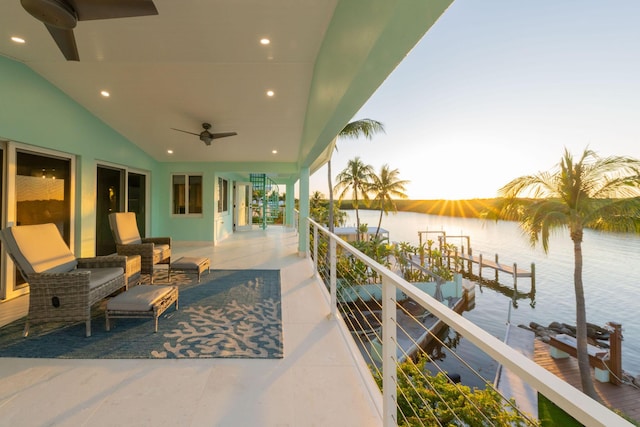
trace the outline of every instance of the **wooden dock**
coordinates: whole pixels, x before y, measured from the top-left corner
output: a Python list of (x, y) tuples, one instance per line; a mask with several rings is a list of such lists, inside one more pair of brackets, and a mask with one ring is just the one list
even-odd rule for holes
[(518, 278), (531, 278), (531, 290), (535, 292), (535, 264), (531, 262), (531, 269), (528, 270), (518, 267), (517, 263), (509, 264), (501, 263), (497, 253), (492, 261), (481, 254), (477, 256), (469, 253), (461, 253), (453, 251), (448, 253), (449, 260), (453, 259), (457, 259), (468, 266), (468, 273), (473, 275), (473, 266), (474, 264), (478, 265), (478, 272), (477, 276), (481, 279), (483, 278), (483, 268), (488, 268), (494, 270), (495, 274), (495, 281), (498, 282), (498, 273), (501, 272), (505, 273), (513, 277), (514, 288), (517, 288)]
[[(531, 262), (531, 270), (526, 270), (518, 267), (516, 263), (510, 264), (506, 264), (499, 262), (498, 254), (495, 254), (494, 260), (484, 258), (482, 254), (478, 256), (474, 255), (471, 246), (471, 238), (467, 235), (460, 235), (454, 236), (448, 235), (443, 231), (418, 231), (419, 246), (422, 247), (429, 241), (424, 241), (422, 237), (433, 233), (437, 234), (438, 246), (441, 253), (446, 257), (450, 267), (451, 261), (457, 259), (462, 261), (464, 271), (464, 264), (467, 264), (467, 273), (473, 276), (473, 265), (478, 264), (478, 272), (477, 276), (482, 279), (483, 268), (488, 268), (494, 270), (495, 274), (495, 281), (498, 282), (498, 273), (500, 272), (512, 275), (514, 288), (517, 293), (517, 284), (518, 278), (531, 278), (531, 292), (535, 292), (535, 264)], [(460, 251), (444, 250), (448, 247), (447, 240), (455, 238), (465, 239), (467, 243), (465, 252), (465, 245), (462, 246)], [(431, 242), (428, 249), (431, 249)]]
[[(531, 331), (509, 324), (505, 338), (505, 342), (518, 351), (530, 358), (539, 365), (579, 390), (581, 390), (581, 383), (577, 359), (573, 357), (554, 359), (551, 355), (550, 346), (542, 341), (535, 338), (535, 334)], [(640, 423), (640, 389), (629, 384), (623, 384), (617, 385), (610, 382), (601, 382), (597, 380), (592, 369), (592, 375), (595, 388), (598, 395), (605, 406), (617, 410)], [(501, 366), (496, 375), (495, 386), (505, 397), (509, 398), (513, 397), (521, 410), (537, 416), (537, 391)]]
[[(637, 421), (640, 422), (640, 389), (628, 384), (615, 385), (611, 383), (598, 382), (594, 377), (594, 384), (597, 394), (605, 405), (609, 407), (620, 411)], [(555, 359), (551, 357), (548, 344), (536, 339), (534, 349), (534, 361), (541, 366), (581, 391), (581, 383), (577, 360), (572, 357), (559, 359)]]

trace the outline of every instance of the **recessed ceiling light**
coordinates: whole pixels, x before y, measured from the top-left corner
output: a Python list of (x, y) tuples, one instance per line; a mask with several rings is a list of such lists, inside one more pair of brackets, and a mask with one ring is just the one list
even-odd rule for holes
[(268, 90), (266, 93), (267, 96), (269, 97), (273, 97), (275, 93), (274, 92), (273, 90)]
[(108, 91), (104, 90), (100, 92), (103, 97), (109, 97), (110, 95), (110, 93)]
[(272, 150), (272, 154), (277, 154), (278, 152), (278, 150), (274, 150), (276, 149)]
[(270, 44), (270, 40), (267, 38), (262, 38), (260, 41), (261, 44), (264, 45), (268, 45)]
[(167, 152), (169, 154), (173, 154), (174, 153), (172, 149), (168, 149)]
[(16, 43), (24, 44), (25, 42), (25, 40), (23, 38), (15, 36), (11, 37), (12, 38), (10, 39)]

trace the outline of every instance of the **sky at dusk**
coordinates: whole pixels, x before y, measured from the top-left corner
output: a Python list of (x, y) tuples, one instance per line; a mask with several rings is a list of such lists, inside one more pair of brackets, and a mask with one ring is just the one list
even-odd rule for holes
[[(567, 0), (552, 1), (510, 0), (456, 0), (353, 119), (370, 118), (383, 122), (387, 131), (371, 140), (340, 140), (332, 159), (333, 177), (346, 166), (348, 160), (358, 156), (377, 171), (386, 163), (400, 171), (400, 178), (408, 180), (407, 193), (411, 199), (462, 199), (495, 197), (499, 188), (514, 178), (550, 169), (558, 163), (565, 147), (578, 156), (587, 146), (602, 156), (621, 155), (640, 158), (640, 0), (615, 1)], [(328, 196), (327, 172), (324, 166), (310, 177), (311, 194), (317, 190)]]

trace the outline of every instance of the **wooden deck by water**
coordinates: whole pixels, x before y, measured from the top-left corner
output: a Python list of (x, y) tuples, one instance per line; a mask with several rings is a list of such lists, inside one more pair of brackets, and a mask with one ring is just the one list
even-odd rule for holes
[[(595, 388), (602, 401), (606, 406), (619, 410), (640, 423), (640, 389), (636, 388), (631, 385), (616, 385), (609, 383), (602, 383), (594, 379)], [(546, 343), (536, 339), (534, 350), (534, 361), (538, 364), (578, 389), (581, 390), (581, 384), (577, 360), (572, 357), (561, 359), (554, 359), (550, 356), (549, 347)]]
[(497, 256), (495, 262), (481, 255), (477, 256), (464, 253), (458, 253), (457, 255), (460, 259), (477, 264), (482, 268), (488, 268), (509, 274), (518, 277), (532, 277), (533, 274), (531, 270), (527, 270), (517, 267), (517, 264), (505, 264), (498, 261)]
[[(483, 268), (488, 268), (494, 270), (495, 274), (495, 281), (498, 282), (498, 272), (502, 272), (511, 275), (513, 278), (514, 289), (517, 287), (517, 281), (518, 277), (531, 278), (531, 290), (535, 291), (535, 264), (531, 262), (531, 269), (528, 270), (518, 267), (516, 263), (511, 264), (507, 264), (499, 262), (498, 253), (493, 260), (488, 259), (481, 254), (478, 256), (474, 255), (471, 247), (470, 236), (463, 235), (457, 236), (447, 236), (445, 231), (418, 231), (419, 243), (421, 247), (423, 244), (423, 236), (432, 233), (438, 234), (439, 246), (441, 252), (447, 256), (449, 265), (453, 259), (457, 258), (467, 264), (469, 274), (473, 274), (473, 265), (478, 264), (478, 277), (482, 278)], [(467, 242), (466, 251), (463, 245), (460, 251), (456, 250), (445, 251), (444, 246), (448, 238), (464, 238)]]

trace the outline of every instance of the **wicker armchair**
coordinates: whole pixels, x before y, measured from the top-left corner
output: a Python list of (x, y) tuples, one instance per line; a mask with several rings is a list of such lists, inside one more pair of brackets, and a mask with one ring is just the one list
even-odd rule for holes
[(30, 286), (29, 309), (25, 325), (24, 336), (28, 336), (30, 324), (57, 322), (85, 322), (87, 338), (91, 335), (91, 306), (120, 289), (126, 287), (125, 272), (128, 260), (123, 256), (112, 256), (76, 259), (67, 246), (55, 225), (45, 224), (8, 227), (0, 231), (0, 236), (8, 253), (22, 275)]
[(155, 264), (165, 264), (170, 265), (171, 249), (171, 237), (141, 238), (138, 229), (136, 221), (135, 213), (130, 212), (109, 213), (109, 222), (116, 246), (117, 254), (126, 256), (137, 255), (141, 255), (141, 274), (150, 274), (150, 283), (153, 284), (153, 272)]

